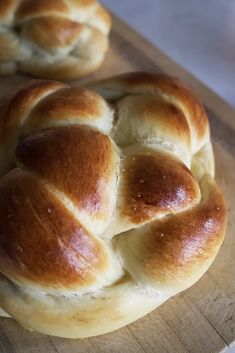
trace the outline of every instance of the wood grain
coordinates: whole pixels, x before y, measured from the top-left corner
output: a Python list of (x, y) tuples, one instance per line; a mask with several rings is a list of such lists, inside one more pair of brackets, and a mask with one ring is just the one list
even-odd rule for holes
[[(99, 71), (85, 79), (79, 81), (80, 84), (91, 80), (124, 72), (142, 70), (156, 72), (164, 72), (180, 77), (196, 92), (206, 107), (210, 120), (216, 159), (217, 180), (225, 194), (229, 211), (229, 219), (226, 239), (220, 252), (211, 268), (201, 280), (187, 291), (173, 298), (149, 315), (129, 326), (108, 335), (80, 340), (69, 340), (45, 336), (25, 330), (12, 320), (5, 318), (0, 318), (0, 353), (9, 353), (115, 353), (120, 352), (125, 353), (218, 353), (224, 351), (235, 341), (235, 240), (234, 236), (235, 226), (235, 111), (224, 101), (189, 73), (153, 46), (114, 16), (114, 24), (111, 39), (111, 46), (105, 62)], [(18, 84), (30, 79), (22, 76), (0, 78), (0, 95), (8, 93)], [(72, 85), (77, 85), (78, 83), (73, 81)]]

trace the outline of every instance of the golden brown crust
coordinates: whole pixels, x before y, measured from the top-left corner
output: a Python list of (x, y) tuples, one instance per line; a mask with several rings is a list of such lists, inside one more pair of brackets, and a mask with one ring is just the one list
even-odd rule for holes
[[(108, 37), (111, 26), (111, 17), (103, 7), (94, 0), (72, 1), (58, 0), (16, 0), (0, 6), (0, 74), (5, 74), (14, 73), (18, 71), (43, 78), (60, 79), (68, 80), (83, 76), (95, 70), (101, 65), (108, 47)], [(6, 66), (10, 62), (12, 64), (7, 71)]]
[(28, 284), (37, 287), (46, 287), (49, 291), (57, 288), (61, 290), (63, 286), (67, 292), (80, 286), (88, 286), (95, 282), (96, 273), (103, 270), (108, 265), (104, 247), (92, 236), (82, 226), (53, 194), (47, 190), (42, 182), (26, 172), (16, 169), (0, 182), (0, 222), (1, 226), (0, 245), (0, 271), (11, 279), (23, 285)]
[(49, 0), (51, 1), (43, 0), (28, 0), (24, 1), (21, 1), (21, 3), (17, 11), (16, 15), (17, 21), (21, 21), (35, 17), (39, 17), (45, 15), (62, 14), (66, 15), (66, 11), (68, 15), (68, 8), (65, 4), (63, 0)]
[(189, 211), (168, 219), (158, 222), (154, 222), (147, 236), (149, 243), (149, 248), (153, 248), (153, 252), (148, 259), (149, 263), (148, 269), (159, 268), (158, 260), (161, 256), (161, 266), (163, 266), (175, 277), (179, 280), (182, 280), (188, 270), (185, 265), (190, 263), (190, 271), (193, 271), (193, 266), (210, 258), (217, 252), (223, 240), (224, 228), (226, 221), (226, 209), (222, 195), (211, 180), (204, 185), (207, 189), (208, 196), (200, 205)]
[[(23, 133), (24, 128), (24, 124), (30, 114), (31, 109), (41, 100), (49, 94), (66, 86), (62, 83), (49, 81), (42, 81), (38, 80), (27, 83), (19, 88), (8, 97), (7, 97), (2, 106), (0, 102), (0, 112), (1, 116), (0, 125), (0, 175), (3, 175), (14, 166), (14, 154), (16, 146)], [(1, 155), (1, 149), (6, 151), (7, 158)]]
[(156, 154), (134, 155), (125, 158), (125, 161), (122, 166), (124, 172), (122, 177), (124, 181), (121, 192), (125, 195), (125, 204), (122, 210), (123, 216), (128, 216), (131, 222), (137, 224), (165, 214), (180, 212), (198, 202), (200, 192), (194, 178), (189, 170), (185, 166), (185, 165), (163, 153), (154, 153)]
[(117, 104), (117, 110), (118, 114), (121, 118), (118, 122), (118, 127), (115, 133), (114, 137), (117, 144), (123, 146), (130, 146), (137, 142), (142, 142), (142, 144), (150, 144), (158, 146), (163, 142), (166, 146), (166, 142), (179, 156), (179, 158), (189, 158), (191, 154), (191, 137), (189, 125), (183, 113), (174, 104), (169, 103), (155, 95), (148, 95), (144, 94), (128, 95), (120, 100)]
[(104, 112), (105, 101), (102, 101), (100, 96), (91, 91), (79, 88), (66, 88), (55, 91), (56, 92), (49, 95), (38, 104), (36, 106), (32, 111), (26, 124), (26, 129), (32, 131), (47, 126), (49, 122), (54, 123), (70, 121), (70, 122), (91, 124), (95, 123), (97, 117), (101, 117)]
[(35, 81), (20, 89), (7, 100), (0, 102), (0, 175), (4, 176), (10, 169), (16, 168), (0, 180), (0, 306), (24, 326), (47, 334), (76, 338), (106, 333), (127, 324), (149, 312), (172, 296), (194, 284), (207, 270), (213, 261), (223, 241), (226, 225), (226, 208), (223, 197), (213, 179), (214, 163), (207, 118), (203, 109), (192, 93), (179, 82), (168, 76), (140, 73), (113, 78), (93, 85), (97, 93), (86, 88), (74, 88), (52, 81)]
[[(41, 47), (53, 53), (55, 48), (61, 48), (72, 45), (76, 42), (78, 36), (82, 30), (82, 25), (76, 22), (69, 20), (65, 18), (61, 18), (50, 16), (46, 17), (41, 17), (29, 22), (24, 28), (24, 34), (30, 41), (34, 42)], [(44, 30), (42, 32), (42, 26)]]
[(170, 130), (169, 128), (170, 126), (175, 133), (175, 136), (177, 133), (180, 139), (186, 139), (188, 143), (190, 138), (189, 131), (189, 127), (184, 115), (176, 106), (170, 103), (165, 102), (165, 101), (160, 99), (156, 99), (156, 97), (146, 96), (140, 96), (137, 102), (135, 99), (135, 104), (134, 108), (136, 111), (136, 113), (144, 115), (146, 111), (148, 114), (148, 118), (150, 119), (150, 123), (164, 124)]
[[(105, 135), (88, 127), (76, 126), (59, 127), (42, 130), (26, 137), (18, 146), (16, 153), (17, 162), (38, 175), (68, 197), (77, 207), (87, 213), (91, 218), (96, 217), (105, 217), (109, 212), (109, 199), (110, 185), (113, 181), (113, 174), (116, 168), (116, 155), (110, 139)], [(55, 151), (57, 151), (57, 156), (55, 159)], [(66, 173), (60, 171), (65, 169)]]
[[(163, 243), (158, 242), (158, 249), (153, 248), (165, 255), (165, 261), (167, 258), (167, 254), (169, 254), (167, 266), (171, 266), (171, 272), (174, 265), (175, 271), (174, 275), (180, 278), (180, 269), (187, 264), (190, 264), (190, 271), (192, 271), (194, 265), (200, 266), (200, 261), (208, 260), (215, 255), (220, 247), (224, 237), (224, 229), (226, 222), (227, 212), (223, 197), (214, 182), (207, 175), (202, 182), (203, 192), (205, 198), (200, 205), (196, 207), (191, 211), (178, 215), (175, 219), (171, 219), (164, 221), (160, 224), (153, 224), (151, 237), (153, 241), (160, 237)], [(153, 255), (151, 262), (158, 257)]]
[(135, 75), (135, 73), (127, 75), (123, 77), (124, 84), (130, 87), (138, 88), (139, 85), (144, 88), (145, 86), (150, 88), (151, 86), (160, 91), (164, 93), (164, 96), (169, 96), (173, 97), (178, 100), (181, 104), (186, 106), (193, 125), (199, 137), (203, 136), (207, 125), (207, 119), (206, 114), (202, 105), (195, 97), (193, 93), (186, 87), (183, 84), (179, 79), (170, 77), (164, 74), (161, 74), (153, 76), (148, 74)]
[[(125, 265), (127, 269), (143, 281), (145, 277), (155, 279), (159, 285), (170, 290), (175, 287), (184, 289), (188, 287), (202, 275), (211, 263), (216, 255), (223, 241), (227, 216), (227, 212), (223, 197), (220, 191), (210, 176), (206, 175), (201, 183), (203, 198), (202, 202), (195, 207), (182, 213), (164, 218), (154, 222), (148, 227), (137, 232), (131, 231), (117, 239), (117, 245), (124, 256)], [(144, 272), (138, 273), (139, 265)], [(135, 248), (135, 254), (131, 251)]]
[(94, 8), (96, 4), (96, 0), (85, 0), (79, 1), (75, 0), (71, 0), (68, 2), (61, 0), (26, 0), (22, 1), (18, 9), (16, 16), (18, 21), (22, 21), (43, 16), (53, 15), (57, 15), (62, 17), (70, 15), (73, 10), (78, 11), (86, 11), (90, 9), (90, 8)]
[(131, 73), (120, 75), (117, 79), (114, 78), (103, 80), (91, 85), (91, 88), (95, 89), (97, 85), (99, 90), (107, 89), (109, 91), (113, 92), (113, 96), (119, 97), (128, 93), (137, 94), (144, 92), (157, 95), (164, 99), (166, 102), (171, 103), (178, 108), (182, 110), (188, 122), (191, 133), (192, 142), (201, 148), (208, 136), (208, 120), (204, 109), (202, 105), (189, 88), (184, 85), (179, 79), (163, 74), (151, 74), (142, 72), (144, 73)]
[(4, 112), (2, 112), (1, 121), (1, 127), (0, 136), (6, 136), (10, 131), (18, 128), (18, 126), (22, 124), (29, 114), (31, 110), (37, 103), (39, 101), (47, 95), (53, 92), (66, 86), (60, 82), (50, 81), (40, 81), (38, 80), (29, 82), (21, 86), (12, 94), (8, 98), (8, 102), (4, 104)]

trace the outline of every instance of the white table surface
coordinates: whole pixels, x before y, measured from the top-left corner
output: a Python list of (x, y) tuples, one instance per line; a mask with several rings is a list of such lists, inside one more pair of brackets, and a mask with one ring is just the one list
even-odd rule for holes
[[(133, 27), (197, 77), (220, 95), (231, 104), (235, 107), (235, 0), (125, 0), (121, 1), (113, 0), (102, 0), (102, 2)], [(235, 347), (225, 351), (227, 353), (235, 353)]]

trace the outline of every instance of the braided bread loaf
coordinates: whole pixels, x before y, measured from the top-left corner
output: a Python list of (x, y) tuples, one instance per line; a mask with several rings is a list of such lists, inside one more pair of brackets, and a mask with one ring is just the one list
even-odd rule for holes
[(110, 30), (111, 22), (110, 16), (104, 8), (95, 0), (5, 0), (0, 2), (0, 74), (11, 74), (18, 71), (39, 77), (57, 79), (73, 79), (87, 74), (95, 70), (101, 65), (108, 46), (108, 35)]
[(194, 284), (206, 271), (215, 257), (223, 241), (226, 223), (226, 212), (223, 197), (213, 179), (214, 165), (207, 118), (204, 109), (191, 92), (176, 79), (163, 75), (155, 75), (144, 73), (134, 73), (116, 77), (93, 84), (88, 88), (73, 88), (57, 82), (43, 81), (32, 82), (22, 88), (1, 107), (1, 172), (0, 191), (0, 306), (25, 327), (47, 334), (72, 338), (99, 335), (119, 328), (143, 316), (174, 295)]

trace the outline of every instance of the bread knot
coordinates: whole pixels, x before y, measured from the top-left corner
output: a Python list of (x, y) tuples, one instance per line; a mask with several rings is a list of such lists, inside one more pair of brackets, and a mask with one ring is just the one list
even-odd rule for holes
[(18, 71), (24, 73), (44, 78), (67, 80), (76, 78), (90, 73), (94, 71), (101, 65), (108, 47), (108, 37), (111, 25), (111, 18), (107, 11), (95, 0), (7, 0), (0, 3), (0, 74), (12, 74)]
[(149, 312), (172, 296), (194, 284), (206, 271), (214, 259), (223, 241), (226, 223), (226, 209), (222, 195), (214, 180), (214, 162), (207, 116), (201, 104), (190, 91), (177, 79), (161, 74), (132, 73), (97, 82), (85, 87), (72, 88), (62, 83), (50, 81), (34, 81), (21, 88), (1, 105), (0, 156), (0, 271), (0, 306), (14, 318), (25, 326), (43, 333), (66, 337), (86, 337), (109, 332), (133, 321)]

